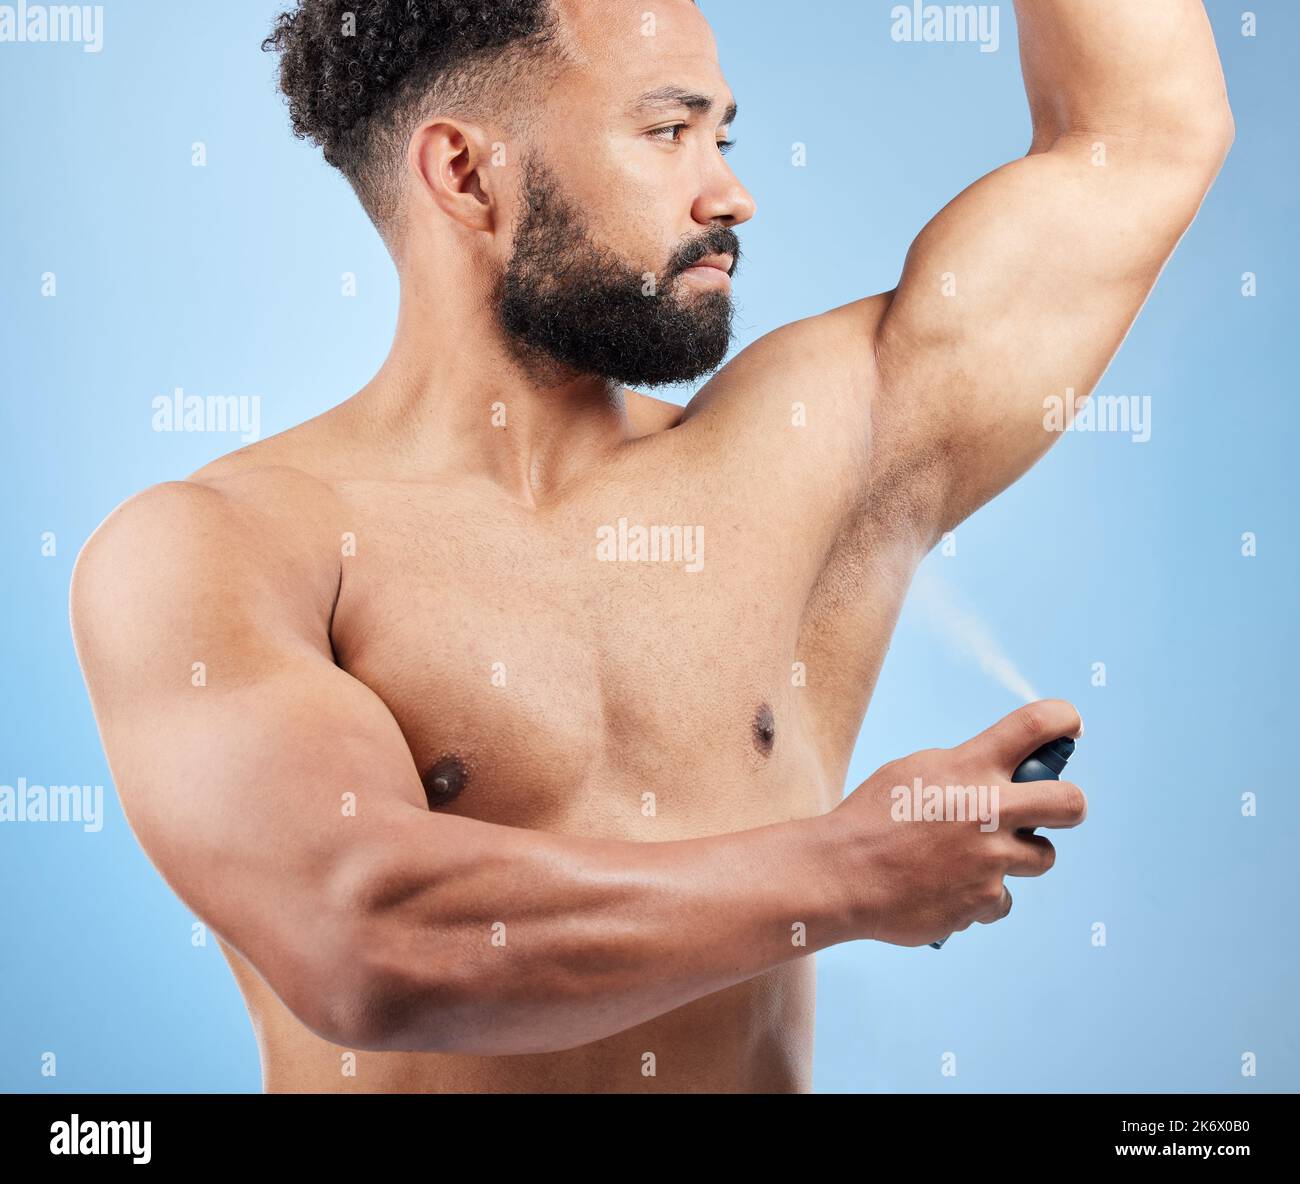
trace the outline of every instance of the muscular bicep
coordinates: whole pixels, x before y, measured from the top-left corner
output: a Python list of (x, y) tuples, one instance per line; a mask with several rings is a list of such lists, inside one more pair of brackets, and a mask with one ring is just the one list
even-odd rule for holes
[(327, 978), (347, 963), (346, 910), (368, 831), (394, 810), (420, 808), (423, 791), (401, 731), (380, 699), (332, 663), (322, 612), (328, 587), (311, 563), (311, 540), (272, 541), (255, 515), (234, 513), (210, 490), (176, 486), (151, 491), (112, 517), (84, 549), (73, 578), (72, 605), (76, 643), (115, 784), (130, 824), (157, 869), (191, 909), (252, 963), (304, 1022), (322, 1021)]
[(1178, 141), (1073, 133), (989, 175), (957, 197), (923, 230), (909, 253), (903, 276), (878, 327), (876, 349), (885, 399), (907, 409), (917, 448), (944, 458), (946, 487), (942, 513), (955, 522), (1021, 475), (1059, 438), (1050, 411), (1089, 395), (1117, 351), (1168, 258), (1192, 220), (1222, 158), (1194, 135)]

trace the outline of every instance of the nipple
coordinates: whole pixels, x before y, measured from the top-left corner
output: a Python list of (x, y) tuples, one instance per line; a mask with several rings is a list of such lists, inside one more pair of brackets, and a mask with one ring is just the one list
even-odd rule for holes
[(771, 706), (764, 702), (759, 708), (755, 716), (753, 724), (753, 737), (755, 745), (763, 755), (769, 755), (773, 749), (775, 736), (775, 721)]
[(447, 756), (440, 759), (424, 773), (422, 780), (430, 810), (449, 804), (458, 797), (468, 782), (468, 771), (462, 761), (457, 756)]

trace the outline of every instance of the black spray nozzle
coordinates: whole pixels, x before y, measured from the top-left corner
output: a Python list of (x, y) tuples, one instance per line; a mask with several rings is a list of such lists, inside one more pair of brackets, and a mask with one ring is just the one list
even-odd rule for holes
[[(1029, 756), (1014, 772), (1011, 779), (1013, 783), (1020, 783), (1047, 780), (1058, 780), (1076, 748), (1075, 739), (1063, 737), (1044, 745)], [(941, 949), (948, 938), (930, 944), (933, 948)]]

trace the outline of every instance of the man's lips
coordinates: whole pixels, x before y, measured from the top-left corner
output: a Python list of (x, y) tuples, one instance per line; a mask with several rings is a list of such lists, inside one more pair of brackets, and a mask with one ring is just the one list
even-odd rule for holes
[(708, 255), (686, 270), (707, 269), (716, 269), (730, 276), (735, 259), (730, 255)]
[(684, 270), (682, 274), (695, 282), (719, 288), (730, 288), (732, 281), (730, 272), (735, 260), (729, 255), (710, 255), (700, 260), (692, 266)]

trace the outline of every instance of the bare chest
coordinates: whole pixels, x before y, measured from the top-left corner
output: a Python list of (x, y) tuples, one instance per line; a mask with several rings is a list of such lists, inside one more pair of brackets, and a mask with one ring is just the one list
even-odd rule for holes
[(798, 649), (802, 599), (783, 555), (724, 512), (686, 498), (623, 504), (617, 496), (542, 519), (468, 500), (395, 497), (373, 492), (356, 500), (353, 545), (346, 548), (333, 636), (338, 663), (383, 698), (407, 738), (432, 808), (515, 826), (650, 841), (726, 832), (824, 812), (838, 799), (812, 744)]

